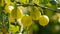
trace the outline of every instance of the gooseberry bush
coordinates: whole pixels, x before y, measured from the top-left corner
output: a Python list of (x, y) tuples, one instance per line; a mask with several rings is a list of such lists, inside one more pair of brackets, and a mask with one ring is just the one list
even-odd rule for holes
[[(57, 0), (0, 0), (0, 34), (32, 34), (30, 33), (29, 33), (31, 28), (36, 30), (38, 29), (38, 26), (36, 26), (36, 22), (34, 21), (38, 21), (37, 22), (40, 26), (45, 27), (49, 24), (50, 19), (52, 16), (54, 11), (55, 12), (59, 12), (59, 8), (57, 7), (60, 7), (60, 3), (59, 5), (60, 2)], [(35, 29), (35, 28), (36, 28), (37, 29)]]

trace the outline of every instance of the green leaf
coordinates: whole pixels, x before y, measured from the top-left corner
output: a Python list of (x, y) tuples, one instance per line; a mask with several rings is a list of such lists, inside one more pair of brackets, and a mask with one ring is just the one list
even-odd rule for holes
[(48, 16), (50, 19), (54, 14), (54, 12), (50, 10), (45, 9), (44, 12), (44, 14)]
[(20, 0), (20, 3), (24, 4), (28, 4), (29, 2), (29, 0), (22, 0), (24, 1)]
[(0, 7), (3, 7), (5, 3), (4, 0), (0, 0)]
[(5, 2), (8, 6), (9, 4), (10, 6), (11, 0), (5, 0)]

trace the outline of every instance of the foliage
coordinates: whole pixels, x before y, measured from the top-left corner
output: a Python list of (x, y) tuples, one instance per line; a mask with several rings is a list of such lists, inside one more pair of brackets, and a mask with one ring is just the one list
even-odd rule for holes
[[(60, 19), (60, 16), (55, 15), (57, 11), (58, 14), (60, 14), (59, 12), (60, 12), (60, 1), (59, 0), (0, 0), (0, 29), (2, 30), (0, 32), (3, 32), (3, 34), (8, 34), (9, 33), (9, 34), (18, 34), (20, 32), (21, 28), (23, 26), (22, 30), (23, 29), (22, 34), (28, 34), (28, 30), (29, 30), (31, 29), (35, 31), (35, 30), (38, 31), (39, 28), (39, 26), (41, 29), (42, 27), (50, 26), (50, 24), (53, 24), (54, 25), (55, 23), (58, 23), (58, 20)], [(56, 19), (51, 19), (55, 17), (56, 17)], [(27, 33), (25, 33), (25, 30)], [(54, 14), (55, 16), (53, 16)], [(20, 21), (18, 21), (20, 19)], [(35, 27), (36, 29), (34, 29)], [(37, 23), (36, 22), (37, 21)], [(57, 16), (57, 17), (56, 16)], [(50, 22), (51, 22), (51, 23)], [(53, 22), (53, 23), (52, 23)], [(34, 25), (33, 24), (34, 24)], [(31, 27), (32, 26), (32, 27)], [(52, 28), (53, 29), (53, 28)], [(37, 29), (37, 30), (36, 29)]]

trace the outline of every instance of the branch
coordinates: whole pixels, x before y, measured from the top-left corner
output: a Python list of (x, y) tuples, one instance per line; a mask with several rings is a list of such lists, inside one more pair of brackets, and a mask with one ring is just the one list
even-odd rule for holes
[(43, 9), (47, 9), (55, 12), (60, 12), (60, 10), (59, 9), (55, 9), (44, 6), (42, 6), (35, 4), (20, 4), (17, 6), (25, 6), (23, 7), (31, 6), (35, 6), (39, 7)]

